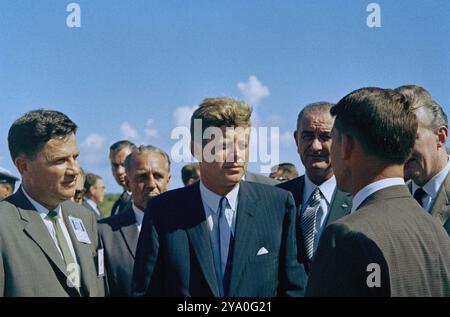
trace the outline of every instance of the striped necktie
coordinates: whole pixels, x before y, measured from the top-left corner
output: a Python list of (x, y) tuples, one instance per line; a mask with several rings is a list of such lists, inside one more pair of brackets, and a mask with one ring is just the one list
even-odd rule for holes
[(317, 211), (319, 210), (321, 197), (320, 191), (317, 186), (314, 191), (309, 200), (309, 205), (305, 210), (302, 216), (301, 222), (304, 241), (305, 245), (306, 253), (308, 260), (312, 260), (314, 249), (314, 239), (316, 223), (316, 219)]

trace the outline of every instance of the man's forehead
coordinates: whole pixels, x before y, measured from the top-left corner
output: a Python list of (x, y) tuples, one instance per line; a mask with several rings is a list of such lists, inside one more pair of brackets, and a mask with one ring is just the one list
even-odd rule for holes
[(301, 121), (301, 128), (303, 129), (318, 128), (322, 128), (331, 129), (334, 123), (334, 117), (330, 115), (332, 114), (321, 112), (314, 112), (312, 113), (308, 113), (304, 115)]

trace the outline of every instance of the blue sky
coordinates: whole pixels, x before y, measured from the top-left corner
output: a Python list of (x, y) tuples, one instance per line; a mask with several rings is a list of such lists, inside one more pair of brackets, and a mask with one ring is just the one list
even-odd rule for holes
[[(366, 23), (368, 1), (354, 0), (305, 1), (301, 0), (189, 0), (108, 0), (78, 0), (81, 10), (81, 28), (68, 28), (66, 24), (66, 6), (72, 1), (52, 0), (1, 0), (0, 6), (0, 165), (18, 174), (10, 160), (6, 141), (8, 129), (14, 120), (27, 111), (38, 108), (56, 109), (66, 113), (79, 125), (78, 140), (81, 151), (80, 159), (83, 167), (104, 177), (108, 192), (118, 192), (119, 188), (114, 182), (109, 169), (107, 151), (110, 144), (127, 136), (138, 143), (152, 143), (170, 152), (176, 141), (170, 139), (171, 130), (186, 121), (193, 108), (205, 97), (229, 95), (255, 103), (256, 123), (260, 126), (278, 126), (280, 130), (280, 161), (291, 161), (303, 172), (291, 135), (298, 113), (305, 104), (321, 100), (336, 102), (350, 91), (365, 86), (396, 87), (403, 84), (415, 83), (425, 86), (448, 113), (450, 98), (450, 0), (419, 1), (413, 0), (377, 1), (381, 8), (381, 28), (369, 28)], [(180, 187), (180, 164), (173, 164), (171, 188)], [(251, 163), (250, 170), (259, 171), (259, 163)]]

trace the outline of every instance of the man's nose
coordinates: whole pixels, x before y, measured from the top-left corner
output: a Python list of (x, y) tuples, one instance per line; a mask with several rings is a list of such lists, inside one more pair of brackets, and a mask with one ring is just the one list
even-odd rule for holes
[(318, 151), (322, 150), (322, 143), (318, 138), (314, 138), (313, 142), (312, 140), (311, 148), (316, 151)]

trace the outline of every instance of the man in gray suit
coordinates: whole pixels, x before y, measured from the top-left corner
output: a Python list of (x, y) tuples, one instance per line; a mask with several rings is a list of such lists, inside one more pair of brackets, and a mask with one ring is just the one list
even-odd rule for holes
[(99, 220), (103, 218), (103, 214), (100, 209), (99, 204), (103, 203), (105, 194), (105, 186), (102, 178), (99, 176), (92, 173), (88, 173), (85, 177), (84, 188), (84, 194), (83, 201), (82, 205), (93, 213), (96, 217)]
[(330, 152), (339, 190), (353, 193), (353, 202), (351, 214), (338, 220), (327, 227), (322, 235), (307, 286), (307, 296), (450, 296), (450, 240), (444, 229), (428, 214), (424, 212), (410, 194), (403, 180), (403, 165), (410, 155), (415, 141), (418, 123), (405, 97), (393, 90), (376, 88), (362, 88), (351, 93), (342, 99), (331, 111), (336, 117), (332, 133), (333, 146)]
[(79, 172), (78, 153), (75, 135), (77, 127), (68, 117), (58, 111), (39, 110), (29, 112), (15, 121), (9, 130), (8, 141), (11, 156), (22, 178), (22, 186), (16, 193), (0, 203), (0, 290), (0, 296), (20, 296), (31, 297), (40, 296), (62, 297), (71, 296), (104, 296), (103, 264), (102, 251), (97, 249), (99, 241), (95, 217), (80, 206), (70, 201), (75, 192), (77, 176)]
[(99, 221), (99, 231), (103, 244), (105, 252), (105, 266), (107, 272), (109, 295), (114, 297), (131, 296), (132, 276), (136, 249), (139, 234), (147, 205), (150, 200), (167, 191), (170, 179), (170, 159), (166, 153), (162, 150), (153, 146), (150, 145), (146, 146), (141, 146), (128, 155), (125, 161), (126, 176), (125, 177), (127, 188), (131, 189), (132, 197), (132, 205), (126, 210), (111, 217)]
[(294, 133), (294, 137), (301, 160), (305, 168), (305, 174), (290, 181), (283, 183), (277, 186), (290, 191), (293, 195), (298, 209), (297, 216), (298, 223), (297, 230), (297, 239), (301, 260), (308, 272), (321, 235), (326, 225), (348, 214), (351, 208), (351, 195), (340, 191), (336, 187), (336, 182), (330, 158), (331, 140), (331, 131), (335, 118), (329, 113), (333, 105), (327, 102), (317, 102), (304, 107), (299, 114), (297, 120), (297, 128)]
[(133, 279), (135, 295), (190, 297), (221, 296), (261, 296), (303, 296), (306, 277), (303, 266), (298, 261), (295, 234), (295, 208), (293, 199), (290, 193), (275, 187), (241, 180), (248, 160), (251, 107), (232, 98), (211, 98), (203, 101), (191, 118), (191, 152), (200, 163), (200, 181), (189, 186), (162, 194), (149, 202), (138, 243)]
[(448, 136), (448, 120), (443, 108), (434, 101), (426, 90), (418, 86), (402, 86), (395, 90), (405, 95), (408, 99), (419, 123), (414, 149), (412, 154), (405, 164), (404, 170), (406, 179), (412, 179), (408, 185), (411, 192), (420, 205), (440, 223), (443, 225), (450, 236), (450, 162), (446, 147), (446, 143)]

